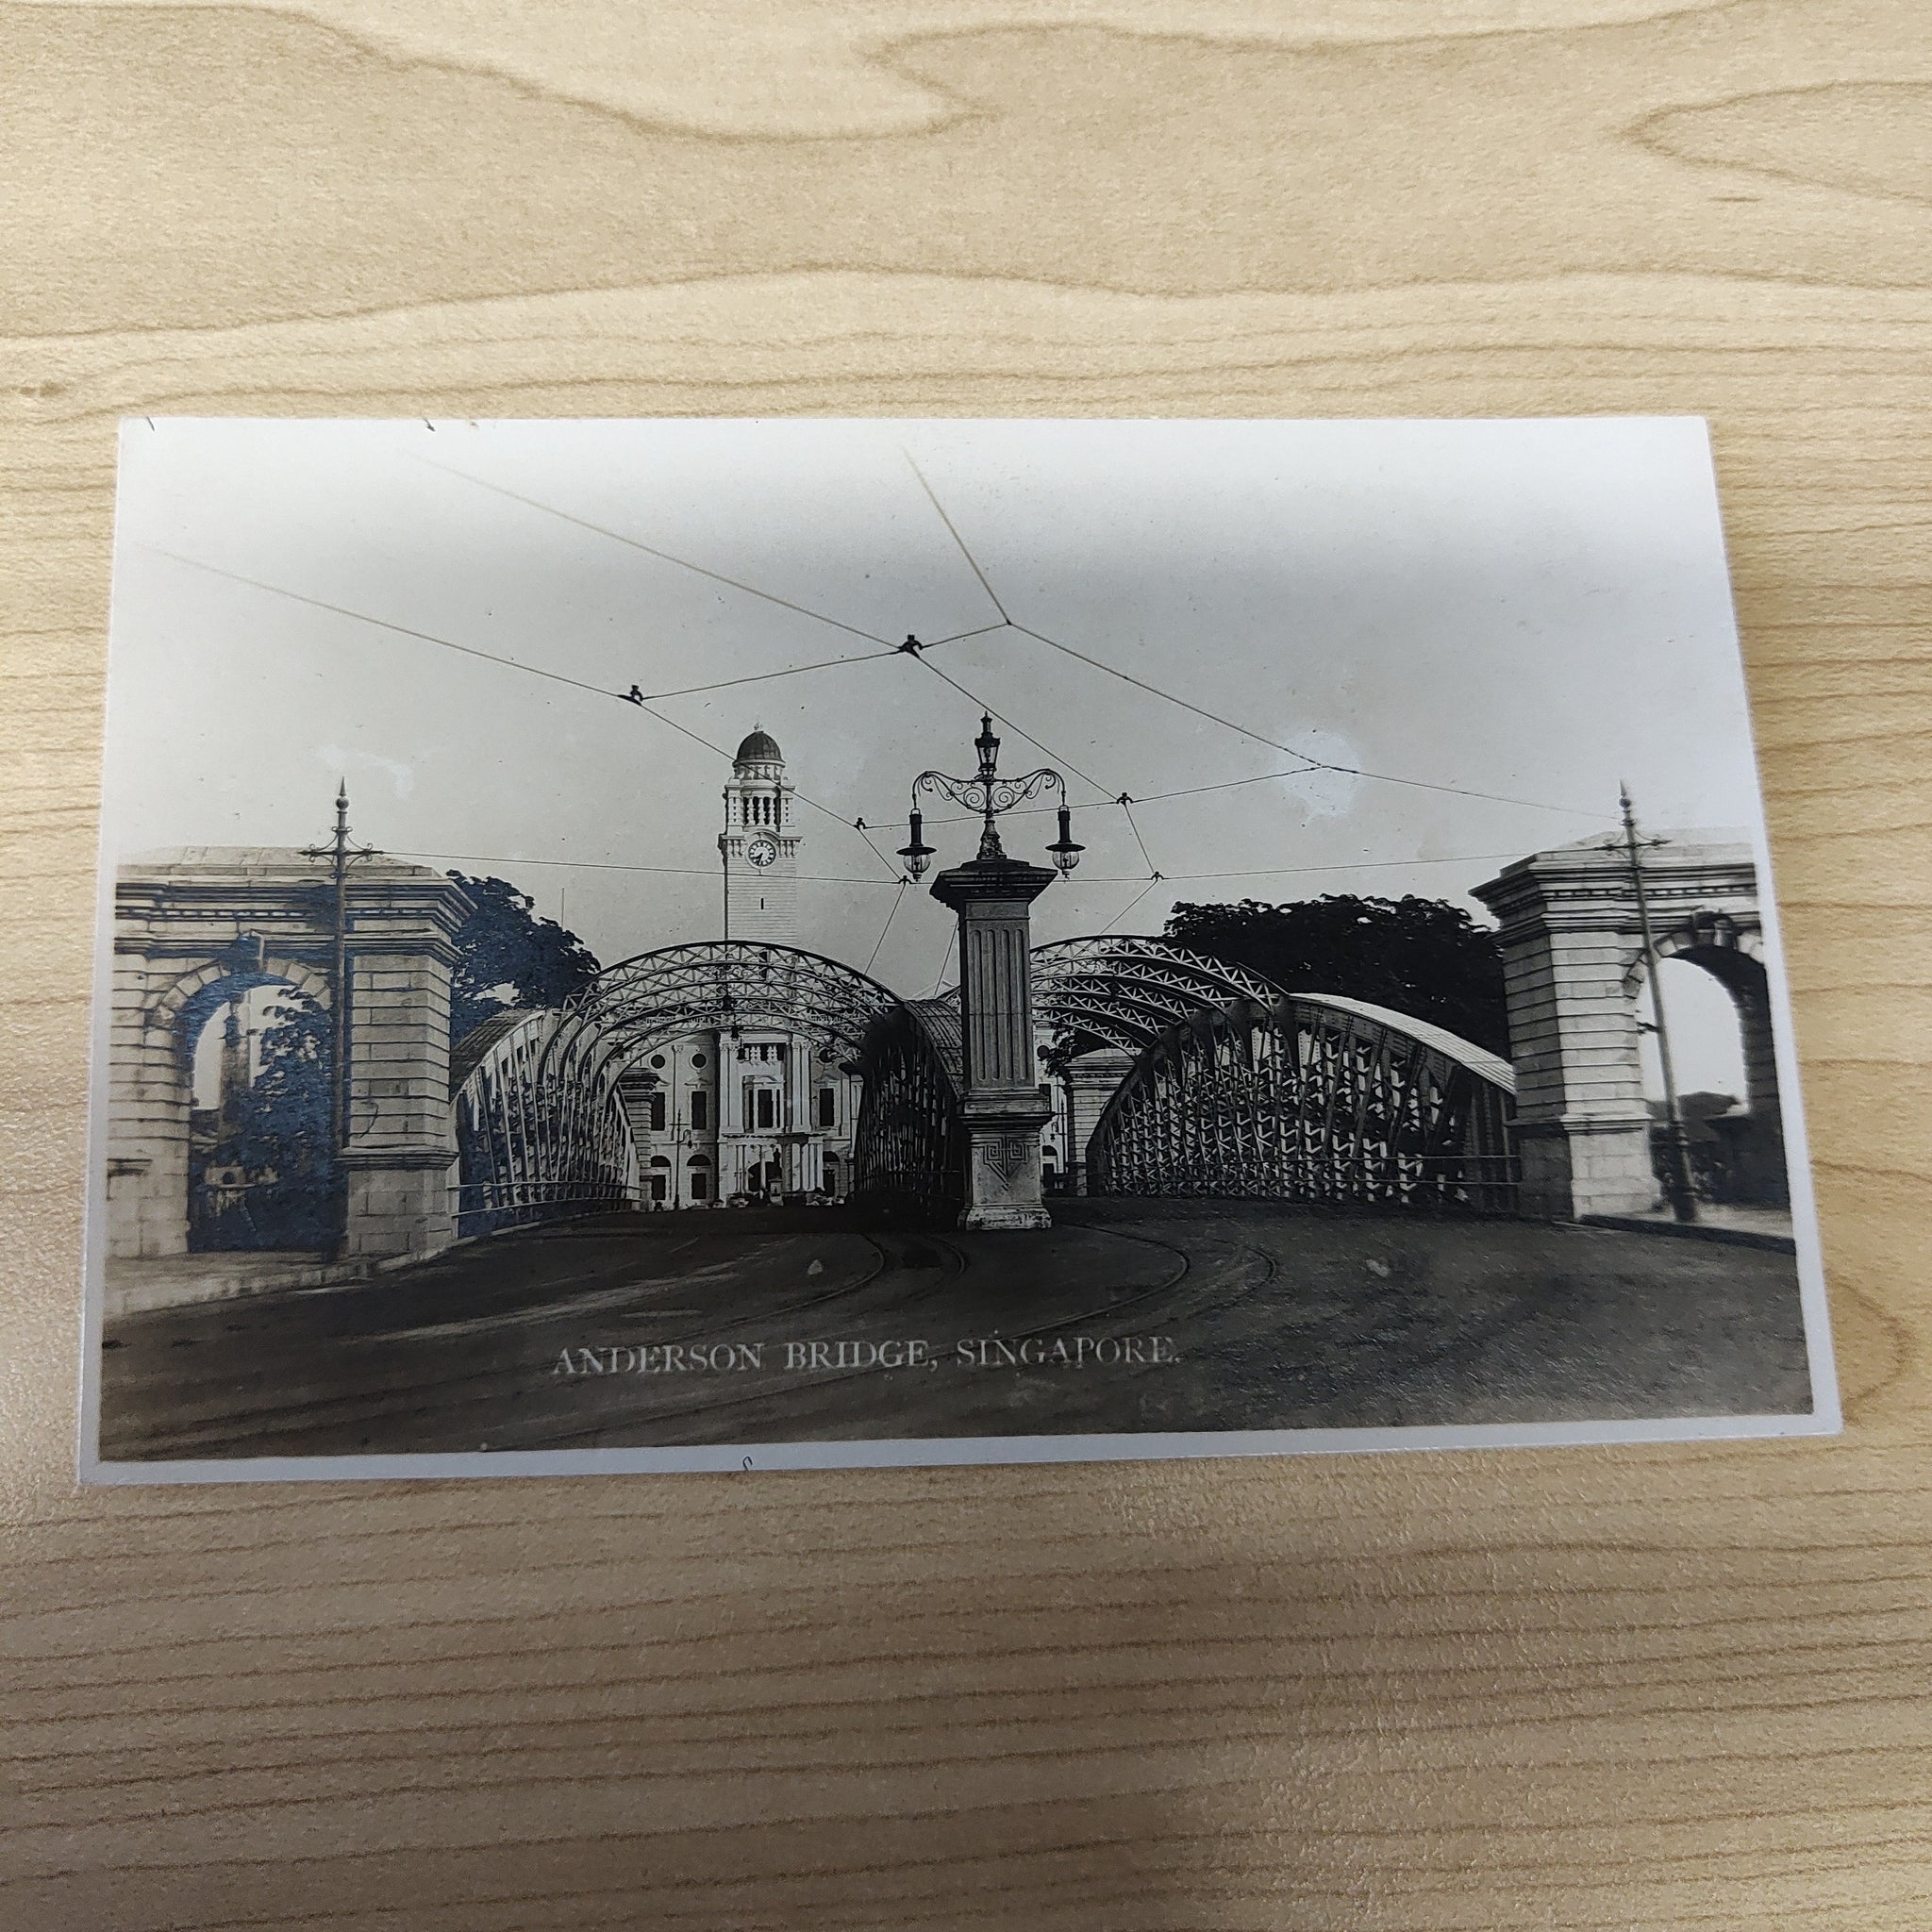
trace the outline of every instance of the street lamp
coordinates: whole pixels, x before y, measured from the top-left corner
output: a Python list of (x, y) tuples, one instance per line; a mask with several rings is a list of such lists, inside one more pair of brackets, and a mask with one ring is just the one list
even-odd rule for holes
[(899, 848), (898, 854), (906, 862), (906, 869), (912, 878), (919, 879), (928, 869), (936, 849), (924, 844), (923, 838), (923, 816), (915, 805), (909, 813), (909, 841), (907, 847)]
[[(900, 853), (912, 878), (924, 874), (934, 854), (924, 839), (921, 796), (933, 791), (982, 815), (978, 856), (938, 874), (929, 891), (958, 919), (960, 1059), (956, 1098), (963, 1201), (960, 1223), (963, 1227), (1023, 1230), (1051, 1225), (1042, 1198), (1041, 1131), (1054, 1111), (1034, 1058), (1030, 954), (1030, 905), (1056, 878), (1073, 872), (1083, 848), (1073, 837), (1064, 779), (1049, 767), (1009, 779), (998, 774), (999, 740), (986, 712), (976, 742), (977, 767), (971, 778), (926, 771), (911, 786), (908, 843)], [(1008, 857), (1000, 844), (996, 817), (1048, 791), (1058, 792), (1058, 839), (1047, 848), (1054, 869)]]
[(1085, 847), (1073, 839), (1064, 779), (1052, 768), (1041, 768), (1019, 778), (1003, 778), (996, 768), (1001, 740), (992, 732), (991, 715), (983, 712), (981, 734), (974, 741), (979, 758), (975, 773), (969, 778), (957, 778), (936, 771), (924, 771), (913, 781), (908, 817), (908, 844), (898, 851), (911, 878), (923, 877), (936, 852), (924, 841), (920, 799), (923, 792), (931, 791), (983, 815), (983, 826), (978, 857), (982, 861), (1006, 859), (995, 824), (996, 815), (1013, 808), (1049, 790), (1058, 790), (1062, 801), (1058, 808), (1058, 840), (1047, 849), (1056, 869), (1064, 876), (1074, 869)]
[(1084, 846), (1071, 839), (1070, 808), (1063, 804), (1058, 808), (1058, 840), (1047, 848), (1054, 864), (1063, 876), (1071, 874), (1077, 864)]

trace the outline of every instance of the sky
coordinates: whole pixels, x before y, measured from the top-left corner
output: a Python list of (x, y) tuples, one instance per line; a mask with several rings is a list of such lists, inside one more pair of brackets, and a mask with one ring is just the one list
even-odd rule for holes
[[(1612, 830), (1624, 779), (1649, 831), (1757, 827), (1760, 811), (1707, 439), (1696, 419), (1477, 422), (219, 421), (136, 417), (123, 425), (112, 611), (105, 830), (107, 858), (188, 844), (307, 845), (327, 835), (339, 778), (346, 778), (356, 838), (401, 858), (511, 879), (609, 961), (720, 931), (719, 828), (730, 751), (756, 724), (777, 737), (801, 796), (802, 941), (917, 997), (947, 977), (952, 918), (921, 889), (896, 885), (909, 784), (922, 769), (969, 774), (982, 704), (995, 711), (1005, 772), (1050, 764), (1066, 775), (1083, 862), (1036, 904), (1037, 941), (1101, 931), (1158, 933), (1174, 903), (1418, 891), (1482, 910), (1468, 891), (1517, 857)], [(1737, 1091), (1736, 1029), (1721, 989), (1669, 984), (1681, 1085)], [(973, 856), (975, 829), (929, 803), (926, 832), (942, 866)], [(1008, 851), (1038, 859), (1055, 826), (1046, 813), (1007, 822)]]

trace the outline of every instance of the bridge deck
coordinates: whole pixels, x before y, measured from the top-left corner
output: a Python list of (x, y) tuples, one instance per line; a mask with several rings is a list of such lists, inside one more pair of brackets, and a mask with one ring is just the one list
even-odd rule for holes
[[(1793, 1265), (1787, 1255), (1616, 1231), (1512, 1223), (1332, 1216), (1267, 1204), (1138, 1200), (1061, 1203), (1058, 1225), (1041, 1234), (891, 1233), (826, 1209), (612, 1216), (482, 1241), (378, 1281), (127, 1315), (108, 1324), (102, 1449), (111, 1458), (312, 1455), (1169, 1430), (1448, 1424), (1802, 1410), (1809, 1400)], [(918, 1365), (878, 1366), (867, 1347), (924, 1342)]]

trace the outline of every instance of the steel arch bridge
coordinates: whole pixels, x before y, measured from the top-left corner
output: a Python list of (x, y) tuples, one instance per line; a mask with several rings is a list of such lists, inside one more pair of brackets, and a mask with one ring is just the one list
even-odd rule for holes
[(898, 995), (856, 969), (816, 953), (772, 942), (715, 941), (675, 945), (641, 954), (609, 967), (562, 1008), (555, 1054), (618, 1056), (627, 1063), (652, 1047), (689, 1033), (750, 1026), (782, 1028), (809, 1038), (824, 1058), (835, 1062), (854, 1059), (872, 1019), (901, 1005)]
[(464, 1038), (452, 1055), (452, 1097), (458, 1154), (455, 1220), (458, 1236), (475, 1235), (566, 1214), (630, 1205), (640, 1192), (637, 1149), (617, 1091), (616, 1069), (607, 1062), (590, 1062), (579, 1078), (558, 1084), (541, 1077), (562, 1018), (557, 1010), (506, 1012), (482, 1024)]
[(1101, 935), (1069, 939), (1034, 948), (1032, 954), (1035, 1022), (1062, 1046), (1084, 1034), (1137, 1056), (1153, 1043), (1167, 1027), (1239, 999), (1263, 1004), (1281, 996), (1281, 989), (1250, 970), (1147, 937)]
[(1514, 1171), (1507, 1134), (1515, 1082), (1509, 1063), (1433, 1024), (1340, 995), (1291, 993), (1252, 971), (1147, 937), (1088, 936), (1035, 949), (1035, 1008), (1041, 1027), (1058, 1035), (1058, 1058), (1081, 1041), (1100, 1041), (1135, 1057), (1083, 1150), (1091, 1192), (1241, 1197), (1507, 1211), (1513, 1206)]
[(641, 1195), (638, 1154), (618, 1086), (628, 1068), (656, 1046), (694, 1032), (776, 1028), (806, 1037), (827, 1062), (856, 1066), (869, 1024), (901, 1005), (896, 994), (860, 972), (818, 954), (774, 943), (720, 941), (659, 948), (614, 964), (558, 1010), (502, 1016), (473, 1031), (458, 1047), (452, 1077), (459, 1152), (460, 1233), (635, 1203)]
[(1102, 1193), (1274, 1198), (1333, 1205), (1457, 1208), (1491, 1212), (1513, 1211), (1516, 1175), (1507, 1134), (1515, 1081), (1507, 1063), (1443, 1030), (1366, 1003), (1331, 995), (1279, 994), (1266, 1004), (1241, 1000), (1174, 1024), (1142, 1051), (1097, 1122), (1086, 1154), (1091, 1190)]
[[(1254, 972), (1147, 937), (1094, 936), (1045, 944), (1032, 953), (1033, 1014), (1052, 1059), (1101, 1042), (1132, 1058), (1085, 1149), (1091, 1191), (1507, 1209), (1513, 1196), (1507, 1124), (1514, 1082), (1508, 1064), (1436, 1026), (1341, 996), (1288, 992)], [(458, 1211), (462, 1233), (638, 1201), (640, 1163), (618, 1084), (640, 1056), (686, 1034), (747, 1027), (783, 1029), (808, 1038), (823, 1059), (861, 1074), (863, 1095), (854, 1151), (856, 1192), (941, 1213), (961, 1192), (959, 1095), (965, 1086), (958, 995), (908, 1003), (864, 974), (820, 955), (767, 942), (710, 941), (657, 949), (612, 966), (559, 1010), (492, 1020), (462, 1042), (452, 1073), (460, 1159)]]

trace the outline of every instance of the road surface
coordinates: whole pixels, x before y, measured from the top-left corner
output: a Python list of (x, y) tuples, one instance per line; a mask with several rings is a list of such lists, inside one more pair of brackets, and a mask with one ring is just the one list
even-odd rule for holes
[(907, 1438), (1488, 1423), (1806, 1410), (1809, 1402), (1794, 1262), (1785, 1254), (1646, 1233), (1503, 1222), (1336, 1215), (1241, 1201), (1060, 1203), (1056, 1227), (1041, 1233), (923, 1232), (870, 1226), (839, 1210), (724, 1210), (615, 1215), (496, 1237), (374, 1281), (128, 1315), (108, 1324), (103, 1364), (102, 1455), (110, 1459), (312, 1456)]

